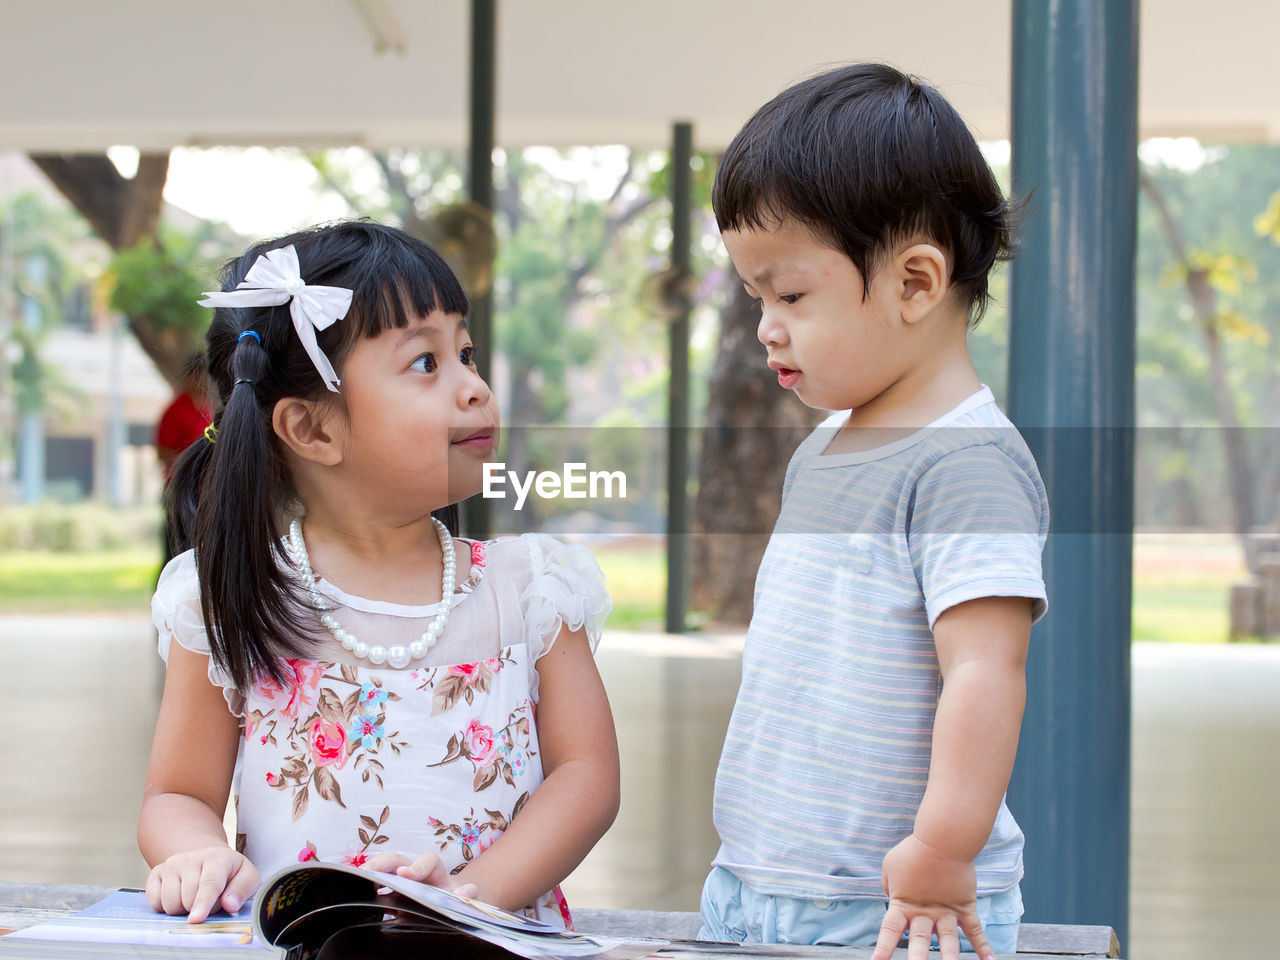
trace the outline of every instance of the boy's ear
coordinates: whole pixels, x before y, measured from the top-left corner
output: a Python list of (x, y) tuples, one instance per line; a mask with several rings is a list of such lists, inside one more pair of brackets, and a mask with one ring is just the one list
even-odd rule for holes
[(286, 397), (279, 400), (273, 409), (272, 426), (277, 436), (296, 454), (304, 459), (323, 465), (335, 465), (341, 462), (342, 454), (330, 427), (327, 407), (316, 401), (292, 397)]
[(894, 260), (900, 282), (900, 308), (904, 322), (913, 323), (921, 319), (941, 303), (948, 291), (949, 272), (946, 257), (938, 247), (932, 244), (922, 242), (913, 244), (898, 253)]

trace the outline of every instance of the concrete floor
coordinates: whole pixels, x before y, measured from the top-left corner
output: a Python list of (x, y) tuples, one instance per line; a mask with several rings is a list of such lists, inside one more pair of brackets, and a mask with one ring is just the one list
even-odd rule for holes
[[(1134, 650), (1134, 731), (1131, 936), (1123, 951), (1132, 960), (1179, 960), (1209, 956), (1277, 956), (1280, 952), (1272, 920), (1280, 897), (1280, 834), (1275, 823), (1275, 799), (1280, 793), (1280, 647), (1137, 645)], [(147, 621), (141, 617), (0, 617), (0, 643), (6, 667), (0, 677), (0, 729), (5, 732), (0, 774), (0, 880), (138, 885), (147, 872), (134, 844), (134, 826), (161, 679)], [(710, 793), (716, 759), (738, 680), (740, 636), (683, 639), (614, 631), (601, 644), (600, 665), (613, 702), (623, 753), (623, 810), (614, 828), (564, 886), (570, 902), (581, 906), (693, 910), (716, 841), (710, 820)]]

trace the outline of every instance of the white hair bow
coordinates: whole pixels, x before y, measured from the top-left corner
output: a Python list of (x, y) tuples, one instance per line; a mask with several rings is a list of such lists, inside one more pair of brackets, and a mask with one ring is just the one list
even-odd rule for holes
[(266, 252), (259, 256), (234, 291), (206, 292), (199, 305), (210, 307), (231, 307), (276, 306), (290, 301), (290, 312), (295, 329), (304, 347), (329, 390), (337, 393), (339, 380), (330, 362), (318, 345), (316, 332), (324, 330), (347, 314), (353, 298), (353, 290), (339, 287), (308, 285), (302, 280), (296, 248), (292, 244)]

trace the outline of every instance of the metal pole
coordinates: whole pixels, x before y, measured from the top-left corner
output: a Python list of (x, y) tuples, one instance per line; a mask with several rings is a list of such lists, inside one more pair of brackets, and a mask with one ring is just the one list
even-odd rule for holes
[(16, 315), (14, 272), (14, 230), (11, 204), (8, 209), (0, 209), (0, 506), (6, 504), (13, 496), (14, 455), (16, 451), (17, 415), (16, 394), (12, 380), (10, 351), (14, 348), (11, 337)]
[(666, 629), (667, 633), (684, 633), (687, 604), (688, 486), (689, 455), (688, 451), (690, 306), (683, 279), (691, 273), (692, 143), (692, 124), (679, 121), (674, 124), (671, 158), (671, 186), (672, 220), (671, 271), (680, 281), (677, 285), (679, 306), (670, 327), (670, 372), (668, 398), (668, 495)]
[[(468, 188), (470, 201), (493, 213), (494, 206), (493, 166), (492, 155), (495, 146), (496, 0), (472, 0), (470, 27), (470, 136), (468, 160)], [(495, 346), (492, 330), (492, 293), (486, 292), (473, 294), (468, 325), (474, 341), (480, 348), (477, 352), (477, 366), (482, 377), (488, 382), (491, 374), (491, 359)], [(473, 496), (462, 505), (463, 530), (470, 538), (485, 539), (491, 535), (492, 517), (489, 502), (479, 496)]]
[(108, 367), (108, 407), (106, 425), (106, 472), (108, 502), (113, 506), (124, 505), (123, 469), (122, 454), (127, 437), (123, 393), (123, 338), (126, 321), (122, 315), (116, 313), (112, 318), (109, 332)]
[(1012, 168), (1015, 193), (1033, 195), (1021, 254), (1011, 270), (1010, 416), (1027, 435), (1046, 481), (1054, 518), (1044, 558), (1050, 613), (1033, 631), (1028, 666), (1027, 708), (1008, 803), (1026, 835), (1024, 894), (1027, 921), (1110, 924), (1127, 948), (1129, 879), (1130, 757), (1130, 641), (1133, 490), (1138, 0), (1015, 0), (1013, 8)]

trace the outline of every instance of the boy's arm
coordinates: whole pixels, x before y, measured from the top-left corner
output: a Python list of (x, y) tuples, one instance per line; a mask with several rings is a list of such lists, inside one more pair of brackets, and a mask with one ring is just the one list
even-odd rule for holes
[(944, 683), (935, 718), (929, 778), (912, 834), (892, 849), (885, 858), (882, 881), (891, 903), (872, 960), (886, 960), (905, 929), (910, 931), (909, 960), (924, 959), (935, 928), (944, 960), (958, 957), (957, 927), (962, 928), (980, 957), (995, 957), (977, 920), (975, 859), (989, 837), (1013, 767), (1025, 698), (1025, 664), (1032, 618), (1032, 601), (1018, 597), (987, 597), (958, 604), (938, 616), (933, 632)]

